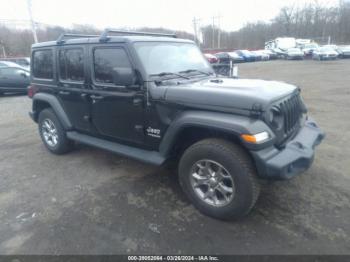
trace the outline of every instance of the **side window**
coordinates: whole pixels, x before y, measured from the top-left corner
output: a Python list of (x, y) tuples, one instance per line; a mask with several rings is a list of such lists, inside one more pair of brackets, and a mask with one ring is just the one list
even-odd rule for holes
[(2, 69), (2, 75), (7, 76), (22, 76), (26, 75), (26, 76), (29, 74), (24, 71), (24, 70), (16, 68), (6, 68)]
[(96, 83), (107, 84), (124, 85), (122, 81), (126, 79), (118, 81), (118, 72), (123, 72), (131, 70), (131, 64), (127, 55), (124, 49), (120, 48), (98, 48), (94, 50), (93, 59), (94, 57), (94, 74)]
[(84, 58), (83, 49), (79, 48), (75, 48), (73, 49), (63, 49), (59, 51), (59, 71), (60, 79), (70, 81), (83, 81), (84, 79)]
[(39, 51), (34, 51), (33, 58), (33, 76), (37, 78), (48, 79), (53, 79), (53, 54), (52, 50), (37, 50)]
[(12, 68), (5, 68), (3, 69), (2, 70), (2, 74), (6, 76), (12, 76), (16, 75), (16, 73), (18, 69)]

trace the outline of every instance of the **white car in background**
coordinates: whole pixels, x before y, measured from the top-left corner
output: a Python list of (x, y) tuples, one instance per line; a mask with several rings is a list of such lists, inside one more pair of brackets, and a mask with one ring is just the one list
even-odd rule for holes
[(285, 55), (285, 59), (292, 60), (302, 60), (304, 57), (304, 52), (298, 48), (290, 48), (286, 51)]
[(322, 60), (334, 60), (338, 58), (339, 53), (332, 48), (333, 47), (323, 46), (325, 47), (320, 47), (317, 49), (313, 51), (313, 59)]
[(305, 44), (302, 49), (303, 52), (305, 56), (311, 56), (314, 50), (318, 49), (319, 47), (320, 46), (316, 43), (311, 43), (309, 44)]

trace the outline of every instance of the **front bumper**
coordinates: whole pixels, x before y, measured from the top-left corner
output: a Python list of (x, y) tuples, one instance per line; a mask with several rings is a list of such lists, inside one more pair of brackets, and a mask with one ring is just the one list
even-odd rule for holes
[(303, 172), (309, 168), (314, 160), (315, 148), (323, 139), (325, 135), (313, 120), (309, 118), (293, 139), (287, 143), (283, 149), (279, 149), (273, 146), (257, 151), (251, 151), (256, 164), (259, 176), (264, 179), (281, 180), (289, 179)]

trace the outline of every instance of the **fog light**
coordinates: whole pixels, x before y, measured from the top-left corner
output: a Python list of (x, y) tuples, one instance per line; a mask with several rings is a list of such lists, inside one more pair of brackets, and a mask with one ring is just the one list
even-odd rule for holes
[(265, 131), (254, 135), (248, 134), (242, 134), (241, 136), (243, 140), (249, 143), (260, 143), (265, 141), (269, 139), (269, 135), (268, 132)]

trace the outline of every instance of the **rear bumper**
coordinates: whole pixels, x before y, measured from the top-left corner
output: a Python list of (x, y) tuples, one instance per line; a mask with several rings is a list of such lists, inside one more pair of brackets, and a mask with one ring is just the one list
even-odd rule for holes
[(264, 179), (281, 180), (289, 179), (303, 172), (309, 168), (313, 162), (316, 146), (321, 143), (325, 135), (313, 120), (309, 118), (305, 123), (296, 136), (290, 141), (286, 145), (283, 149), (277, 149), (276, 147), (272, 146), (259, 151), (251, 151), (256, 164), (259, 176)]

